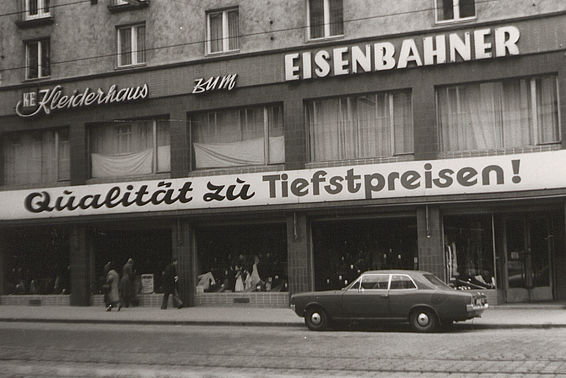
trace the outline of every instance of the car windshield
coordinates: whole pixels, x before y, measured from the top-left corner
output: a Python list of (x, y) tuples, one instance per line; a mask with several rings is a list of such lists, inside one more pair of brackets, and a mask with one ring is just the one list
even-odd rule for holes
[(453, 290), (453, 289), (437, 277), (432, 274), (424, 274), (424, 277), (431, 283), (436, 287), (440, 289), (447, 290)]

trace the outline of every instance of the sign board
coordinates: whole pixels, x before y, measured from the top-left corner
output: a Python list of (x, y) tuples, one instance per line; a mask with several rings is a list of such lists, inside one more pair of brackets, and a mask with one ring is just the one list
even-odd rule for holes
[(0, 207), (2, 211), (2, 220), (7, 220), (129, 213), (141, 213), (213, 208), (224, 208), (334, 202), (397, 198), (424, 197), (470, 194), (511, 192), (566, 188), (566, 175), (560, 174), (566, 165), (566, 150), (546, 152), (423, 161), (416, 161), (297, 170), (182, 178), (174, 179), (86, 185), (0, 192)]
[(141, 274), (141, 276), (142, 294), (152, 294), (154, 291), (154, 275), (152, 274)]

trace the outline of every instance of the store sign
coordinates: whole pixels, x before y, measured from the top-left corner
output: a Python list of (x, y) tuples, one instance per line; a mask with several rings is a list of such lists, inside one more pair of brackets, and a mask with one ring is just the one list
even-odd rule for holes
[(119, 89), (117, 85), (113, 85), (106, 91), (100, 89), (94, 90), (87, 88), (81, 92), (77, 90), (73, 91), (71, 95), (65, 95), (63, 87), (60, 84), (52, 88), (41, 89), (37, 91), (23, 92), (22, 99), (16, 106), (16, 113), (21, 117), (31, 117), (43, 114), (48, 115), (53, 111), (86, 107), (96, 105), (121, 103), (139, 100), (147, 98), (149, 94), (148, 83), (143, 85), (134, 87), (128, 87)]
[(451, 195), (509, 192), (566, 188), (566, 176), (558, 174), (566, 164), (566, 150), (558, 151), (512, 155), (365, 165), (315, 169), (200, 177), (125, 183), (100, 184), (0, 192), (0, 202), (3, 220), (164, 211), (178, 211), (194, 209), (301, 204), (346, 201), (369, 201), (377, 199), (444, 196)]
[(285, 81), (354, 74), (376, 71), (382, 71), (405, 68), (409, 66), (424, 66), (493, 58), (519, 54), (518, 42), (520, 37), (520, 30), (514, 26), (503, 26), (493, 30), (489, 28), (478, 29), (471, 32), (457, 32), (419, 38), (410, 38), (396, 44), (388, 41), (310, 51), (300, 53), (296, 52), (285, 55)]
[(217, 90), (225, 90), (230, 91), (235, 87), (236, 83), (237, 74), (227, 74), (229, 75), (211, 77), (205, 80), (204, 78), (195, 79), (195, 84), (192, 93), (195, 94), (207, 92)]

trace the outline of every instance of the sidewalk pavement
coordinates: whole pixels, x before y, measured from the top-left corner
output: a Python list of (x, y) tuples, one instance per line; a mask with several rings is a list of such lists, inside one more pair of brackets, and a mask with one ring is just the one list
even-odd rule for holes
[[(65, 306), (22, 306), (0, 305), (0, 322), (87, 323), (177, 325), (212, 325), (287, 326), (304, 327), (303, 318), (299, 317), (289, 309), (283, 308), (218, 307), (192, 307), (179, 309), (171, 308), (164, 310), (157, 308), (147, 307), (124, 308), (119, 312), (115, 311), (106, 312), (104, 307), (93, 306), (87, 307)], [(538, 305), (505, 305), (493, 307), (484, 312), (481, 318), (476, 318), (459, 324), (474, 328), (551, 328), (555, 327), (566, 328), (566, 306), (562, 304)]]

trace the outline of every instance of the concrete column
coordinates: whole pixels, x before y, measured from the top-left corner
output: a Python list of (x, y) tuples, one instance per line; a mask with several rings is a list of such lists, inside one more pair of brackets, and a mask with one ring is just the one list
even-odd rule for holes
[(71, 185), (83, 185), (89, 177), (89, 170), (88, 147), (86, 143), (87, 138), (86, 135), (86, 127), (83, 122), (73, 121), (69, 127), (70, 155), (70, 165)]
[(191, 168), (190, 160), (191, 158), (191, 154), (189, 136), (189, 131), (187, 125), (187, 114), (186, 110), (174, 110), (170, 115), (169, 125), (171, 149), (171, 174), (172, 178), (186, 177)]
[(314, 276), (313, 261), (311, 245), (311, 234), (310, 225), (306, 215), (298, 213), (292, 213), (287, 218), (287, 240), (288, 262), (288, 272), (289, 290), (290, 294), (314, 290)]
[(196, 262), (193, 229), (187, 221), (177, 220), (173, 226), (172, 231), (172, 257), (178, 259), (177, 272), (179, 278), (178, 287), (180, 296), (183, 301), (185, 306), (194, 306), (194, 301), (196, 282), (196, 271), (195, 273)]
[(419, 82), (419, 85), (414, 86), (412, 93), (413, 99), (414, 139), (415, 159), (419, 160), (436, 159), (439, 149), (437, 134), (438, 136), (436, 113), (434, 110), (436, 107), (435, 100), (436, 98), (434, 84), (431, 79), (423, 75), (423, 80)]
[(91, 277), (89, 240), (87, 230), (84, 226), (78, 225), (72, 225), (70, 231), (70, 270), (71, 292), (70, 302), (72, 306), (90, 306), (90, 293)]
[(283, 110), (284, 114), (285, 149), (285, 169), (303, 169), (305, 162), (310, 159), (306, 156), (306, 144), (304, 112), (303, 105), (302, 96), (289, 96), (288, 100), (285, 101)]
[(443, 241), (442, 232), (442, 219), (439, 208), (431, 205), (426, 205), (418, 208), (417, 211), (418, 245), (419, 270), (427, 271), (436, 275), (441, 279), (446, 280), (445, 273), (445, 267)]
[(0, 237), (0, 295), (4, 295), (9, 294), (6, 292), (7, 288), (7, 282), (6, 282), (8, 275), (7, 259), (6, 256), (8, 252), (8, 247), (6, 243), (2, 237)]

